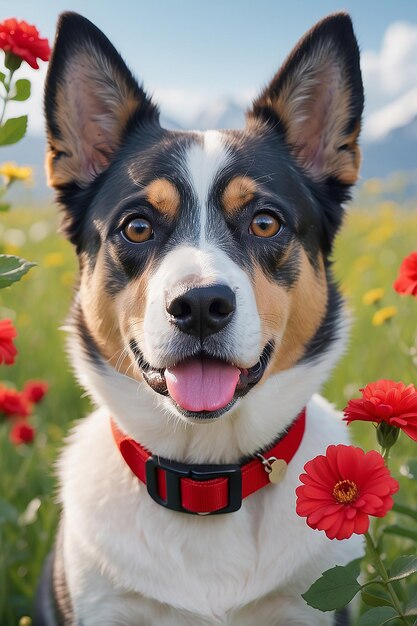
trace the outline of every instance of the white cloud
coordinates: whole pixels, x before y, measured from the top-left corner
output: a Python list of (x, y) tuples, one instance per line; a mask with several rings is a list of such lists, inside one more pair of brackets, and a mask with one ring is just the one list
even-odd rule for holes
[(386, 101), (387, 97), (398, 96), (417, 84), (417, 25), (405, 22), (394, 22), (387, 29), (384, 35), (380, 51), (363, 51), (361, 62), (365, 86), (369, 91), (371, 96), (378, 96)]
[(408, 124), (417, 116), (417, 86), (404, 94), (394, 101), (369, 115), (365, 121), (363, 133), (365, 140), (376, 141), (387, 135), (390, 131)]
[(163, 115), (177, 122), (182, 125), (186, 125), (192, 119), (207, 105), (209, 95), (201, 92), (190, 92), (186, 90), (173, 88), (157, 87), (153, 93), (153, 99), (160, 107)]

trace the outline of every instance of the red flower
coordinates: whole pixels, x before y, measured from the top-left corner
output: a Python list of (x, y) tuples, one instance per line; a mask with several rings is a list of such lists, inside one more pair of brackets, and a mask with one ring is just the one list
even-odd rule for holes
[(33, 69), (38, 69), (37, 57), (44, 61), (48, 61), (50, 56), (51, 51), (47, 39), (43, 39), (39, 37), (39, 33), (36, 27), (24, 21), (18, 21), (14, 18), (9, 18), (0, 23), (0, 49), (13, 54), (27, 62)]
[(17, 332), (12, 323), (10, 319), (4, 319), (0, 321), (0, 364), (6, 363), (4, 364), (10, 365), (14, 363), (15, 357), (17, 353), (17, 350), (13, 343), (13, 339), (17, 336)]
[(399, 275), (393, 285), (394, 288), (399, 294), (417, 296), (417, 251), (414, 251), (403, 260), (399, 271)]
[(10, 440), (14, 445), (18, 445), (24, 443), (30, 443), (33, 441), (35, 434), (35, 429), (30, 425), (25, 422), (17, 422), (13, 427), (10, 432)]
[(22, 392), (2, 386), (0, 386), (0, 411), (10, 417), (27, 417), (31, 412), (31, 404)]
[(393, 505), (392, 494), (399, 490), (399, 484), (390, 474), (381, 455), (375, 451), (365, 452), (359, 448), (343, 445), (332, 445), (327, 448), (325, 456), (321, 455), (308, 462), (304, 468), (306, 473), (301, 475), (300, 479), (303, 484), (296, 489), (297, 499), (296, 511), (299, 516), (307, 518), (306, 522), (313, 529), (323, 530), (329, 539), (347, 539), (354, 534), (365, 534), (369, 527), (369, 515), (383, 518)]
[(39, 403), (43, 398), (48, 390), (48, 386), (47, 382), (39, 380), (31, 380), (26, 383), (24, 388), (23, 393), (29, 402), (35, 403)]
[(407, 386), (403, 383), (383, 379), (367, 385), (364, 389), (360, 389), (363, 398), (350, 400), (344, 411), (347, 423), (357, 420), (371, 421), (376, 423), (385, 422), (404, 431), (408, 436), (417, 442), (417, 391), (413, 384)]

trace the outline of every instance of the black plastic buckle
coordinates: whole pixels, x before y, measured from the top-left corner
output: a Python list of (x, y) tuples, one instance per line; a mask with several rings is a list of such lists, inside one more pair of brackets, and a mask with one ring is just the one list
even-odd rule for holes
[[(230, 513), (240, 509), (242, 502), (242, 480), (241, 467), (237, 465), (186, 465), (153, 455), (146, 461), (146, 482), (148, 492), (155, 502), (166, 508), (180, 512), (192, 514), (203, 514), (187, 510), (182, 506), (181, 497), (181, 478), (190, 478), (197, 481), (205, 481), (213, 479), (228, 478), (228, 505), (220, 510), (204, 513), (208, 515)], [(166, 500), (162, 499), (158, 492), (157, 468), (165, 470), (166, 486)]]

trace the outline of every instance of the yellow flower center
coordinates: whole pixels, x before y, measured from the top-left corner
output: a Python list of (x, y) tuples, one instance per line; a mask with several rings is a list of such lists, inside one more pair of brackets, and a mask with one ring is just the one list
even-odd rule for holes
[(343, 504), (347, 504), (355, 501), (358, 495), (359, 491), (357, 485), (352, 481), (347, 479), (338, 482), (334, 487), (333, 491), (333, 495), (335, 499), (339, 502)]

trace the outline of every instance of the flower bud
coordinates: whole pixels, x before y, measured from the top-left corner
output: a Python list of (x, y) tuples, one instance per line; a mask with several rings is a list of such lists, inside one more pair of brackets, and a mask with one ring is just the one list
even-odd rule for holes
[(20, 57), (9, 51), (7, 51), (5, 55), (5, 59), (4, 63), (7, 69), (11, 70), (12, 71), (16, 71), (21, 66), (22, 60)]
[(377, 427), (377, 440), (381, 447), (385, 449), (390, 448), (395, 444), (398, 438), (400, 431), (400, 429), (385, 422), (380, 422)]

